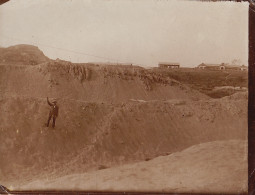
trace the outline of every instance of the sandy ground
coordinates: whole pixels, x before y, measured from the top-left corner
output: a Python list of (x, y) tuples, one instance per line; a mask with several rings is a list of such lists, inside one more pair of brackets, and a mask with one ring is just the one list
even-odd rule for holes
[(14, 186), (11, 188), (24, 190), (31, 189), (60, 189), (64, 190), (73, 189), (77, 190), (110, 191), (136, 191), (181, 192), (193, 192), (214, 193), (218, 192), (225, 193), (238, 193), (247, 192), (247, 181), (248, 177), (247, 172), (247, 142), (240, 140), (231, 140), (227, 141), (217, 141), (196, 145), (182, 151), (166, 156), (161, 156), (149, 161), (135, 163), (87, 173), (69, 175), (53, 180), (41, 180), (32, 182), (23, 186)]

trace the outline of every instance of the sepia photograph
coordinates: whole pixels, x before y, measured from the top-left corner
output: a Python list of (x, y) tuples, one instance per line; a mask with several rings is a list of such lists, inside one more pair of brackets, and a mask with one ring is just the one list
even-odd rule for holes
[(248, 65), (249, 43), (249, 2), (188, 0), (24, 0), (6, 0), (0, 7), (0, 191), (49, 191), (126, 192), (183, 193), (248, 193)]

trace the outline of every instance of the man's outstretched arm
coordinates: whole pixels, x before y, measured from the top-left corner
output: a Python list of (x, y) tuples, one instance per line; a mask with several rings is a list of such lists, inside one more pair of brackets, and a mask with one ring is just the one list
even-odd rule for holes
[(47, 98), (47, 103), (51, 106), (52, 106), (54, 105), (50, 103), (48, 97)]

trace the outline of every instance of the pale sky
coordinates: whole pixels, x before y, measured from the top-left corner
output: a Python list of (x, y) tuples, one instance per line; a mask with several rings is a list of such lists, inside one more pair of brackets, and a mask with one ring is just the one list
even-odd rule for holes
[(208, 63), (215, 63), (230, 62), (235, 59), (240, 59), (242, 63), (248, 65), (248, 3), (220, 2), (206, 2), (170, 0), (55, 0), (12, 0), (0, 6), (0, 46), (5, 47), (18, 44), (32, 44), (37, 46), (43, 51), (45, 55), (53, 59), (58, 58), (74, 62), (129, 62), (146, 66), (157, 66), (158, 62), (178, 62), (183, 66), (189, 66), (193, 67), (203, 62)]

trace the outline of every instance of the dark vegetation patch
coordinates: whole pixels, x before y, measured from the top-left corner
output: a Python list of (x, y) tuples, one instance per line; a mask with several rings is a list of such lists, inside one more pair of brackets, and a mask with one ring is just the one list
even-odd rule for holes
[(168, 76), (197, 90), (213, 98), (220, 98), (226, 96), (231, 95), (237, 92), (239, 90), (227, 89), (214, 91), (214, 87), (230, 86), (237, 87), (244, 89), (248, 87), (248, 72), (246, 71), (226, 70), (228, 71), (210, 70), (204, 70), (185, 68), (177, 69), (173, 70), (157, 69), (152, 70), (165, 75), (163, 76)]

